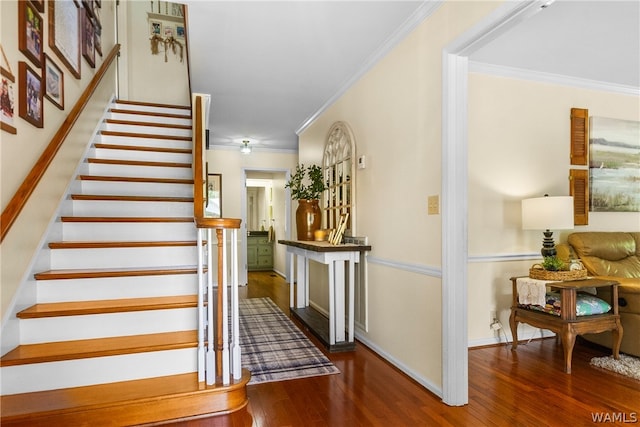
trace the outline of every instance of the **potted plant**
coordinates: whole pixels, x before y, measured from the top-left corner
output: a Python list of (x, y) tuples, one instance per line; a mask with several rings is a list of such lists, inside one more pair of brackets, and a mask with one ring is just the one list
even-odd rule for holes
[(297, 239), (307, 241), (314, 240), (314, 232), (320, 229), (321, 225), (321, 211), (319, 205), (319, 200), (325, 188), (322, 175), (322, 169), (317, 165), (311, 165), (305, 168), (304, 163), (296, 166), (295, 172), (284, 186), (291, 190), (291, 198), (298, 201), (298, 207), (296, 211), (296, 221)]

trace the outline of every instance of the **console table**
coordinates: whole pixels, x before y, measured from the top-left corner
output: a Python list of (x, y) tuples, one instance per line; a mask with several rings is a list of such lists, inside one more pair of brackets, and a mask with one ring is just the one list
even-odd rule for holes
[[(587, 333), (598, 333), (613, 330), (613, 355), (615, 359), (619, 359), (619, 350), (622, 339), (623, 330), (620, 321), (618, 306), (618, 282), (613, 280), (593, 279), (586, 279), (547, 283), (547, 286), (560, 291), (561, 307), (561, 315), (559, 316), (522, 307), (518, 304), (517, 277), (512, 277), (513, 294), (511, 313), (509, 321), (513, 339), (512, 350), (516, 350), (518, 344), (517, 331), (518, 323), (523, 322), (539, 328), (550, 330), (560, 335), (563, 346), (565, 362), (565, 373), (571, 373), (571, 362), (576, 336)], [(611, 311), (605, 314), (576, 316), (576, 299), (577, 291), (587, 288), (601, 287), (609, 285), (612, 289)]]
[[(332, 245), (327, 242), (278, 240), (279, 243), (287, 246), (287, 252), (290, 257), (290, 302), (291, 312), (311, 330), (331, 352), (348, 351), (355, 349), (354, 332), (354, 278), (355, 264), (360, 262), (360, 256), (363, 252), (371, 250), (371, 246), (367, 245), (346, 244)], [(329, 319), (309, 308), (309, 260), (328, 265)], [(345, 299), (345, 266), (348, 266), (348, 300)], [(297, 257), (297, 273), (294, 277), (294, 256)], [(345, 317), (348, 319), (348, 335), (345, 334)], [(345, 301), (348, 301), (347, 315), (345, 316)], [(297, 286), (297, 293), (294, 297), (294, 282)]]

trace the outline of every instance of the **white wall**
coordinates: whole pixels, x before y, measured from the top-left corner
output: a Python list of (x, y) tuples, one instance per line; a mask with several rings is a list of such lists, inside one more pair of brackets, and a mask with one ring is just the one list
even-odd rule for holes
[[(150, 26), (147, 13), (151, 11), (151, 4), (155, 5), (154, 13), (157, 13), (157, 2), (141, 1), (131, 1), (121, 2), (122, 11), (119, 15), (120, 25), (125, 30), (120, 35), (123, 53), (119, 96), (121, 99), (179, 105), (190, 105), (190, 90), (188, 82), (188, 75), (186, 45), (183, 40), (180, 40), (184, 47), (184, 55), (182, 63), (179, 56), (170, 51), (165, 62), (164, 48), (160, 46), (160, 54), (152, 55), (150, 45)], [(175, 25), (175, 22), (165, 20), (167, 24)]]
[[(469, 337), (471, 345), (495, 342), (496, 335), (489, 327), (489, 312), (496, 309), (503, 325), (507, 326), (512, 292), (509, 277), (526, 274), (535, 258), (522, 261), (506, 261), (510, 255), (538, 254), (541, 246), (542, 233), (537, 231), (522, 231), (520, 200), (530, 197), (569, 194), (569, 168), (585, 168), (570, 165), (569, 151), (570, 131), (569, 122), (570, 108), (588, 108), (590, 115), (640, 121), (640, 104), (639, 97), (472, 73), (469, 78), (469, 255), (472, 261), (469, 267)], [(640, 231), (640, 213), (608, 213), (590, 212), (588, 226), (577, 226), (573, 231), (613, 230)], [(554, 233), (556, 241), (566, 241), (568, 230)]]

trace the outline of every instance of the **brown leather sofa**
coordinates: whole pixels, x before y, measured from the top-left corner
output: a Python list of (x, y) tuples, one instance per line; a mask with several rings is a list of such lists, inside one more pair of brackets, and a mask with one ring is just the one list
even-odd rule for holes
[[(578, 232), (568, 235), (567, 244), (558, 244), (558, 256), (564, 259), (580, 259), (590, 276), (604, 277), (613, 279), (619, 282), (619, 309), (621, 321), (623, 328), (623, 337), (620, 351), (631, 355), (640, 356), (640, 232)], [(584, 338), (592, 342), (612, 348), (612, 342), (611, 331), (598, 334), (585, 334)], [(597, 290), (599, 297), (611, 303), (611, 288), (605, 287)]]

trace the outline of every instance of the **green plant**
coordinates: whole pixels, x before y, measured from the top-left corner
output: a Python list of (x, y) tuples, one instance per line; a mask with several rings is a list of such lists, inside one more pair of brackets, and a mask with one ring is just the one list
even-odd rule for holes
[(559, 271), (564, 269), (565, 265), (565, 263), (560, 259), (556, 256), (546, 256), (548, 257), (544, 257), (542, 264), (543, 268), (548, 271)]
[[(285, 188), (290, 188), (292, 199), (296, 200), (305, 199), (310, 200), (319, 199), (325, 187), (322, 177), (322, 169), (317, 165), (311, 165), (305, 168), (304, 164), (297, 165), (295, 173), (291, 176), (290, 180), (285, 184)], [(309, 182), (308, 186), (304, 182)], [(308, 179), (304, 179), (308, 176)]]

